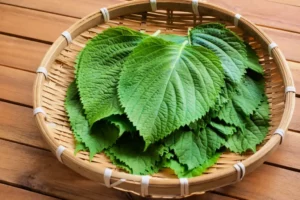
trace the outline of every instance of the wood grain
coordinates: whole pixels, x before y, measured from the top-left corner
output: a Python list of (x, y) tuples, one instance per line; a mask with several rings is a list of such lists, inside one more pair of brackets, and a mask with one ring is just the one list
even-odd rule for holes
[[(6, 162), (0, 162), (0, 180), (3, 181), (15, 184), (51, 195), (66, 199), (84, 200), (88, 199), (92, 200), (93, 199), (97, 200), (100, 199), (104, 200), (113, 199), (126, 199), (126, 193), (107, 188), (98, 183), (86, 179), (82, 177), (58, 162), (51, 152), (38, 149), (10, 142), (6, 141), (0, 139), (0, 144), (1, 160)], [(219, 195), (212, 194), (208, 196), (223, 200), (230, 200), (230, 198), (220, 196)], [(193, 200), (199, 198), (192, 198)]]
[[(0, 4), (0, 11), (6, 14), (2, 16), (3, 20), (0, 20), (1, 31), (4, 32), (30, 38), (42, 40), (49, 42), (53, 42), (61, 33), (63, 31), (73, 24), (73, 23), (79, 19), (37, 11), (24, 9), (6, 5)], [(283, 31), (262, 27), (261, 27), (279, 46), (288, 60), (296, 61), (300, 62), (300, 51), (296, 51), (295, 49), (300, 49), (300, 34)], [(12, 65), (6, 64), (10, 66)]]
[[(3, 113), (0, 117), (0, 138), (3, 139), (13, 141), (19, 143), (36, 147), (48, 150), (48, 147), (43, 140), (39, 131), (37, 128), (32, 115), (32, 109), (24, 107), (3, 102), (0, 102), (0, 109)], [(287, 133), (284, 143), (280, 146), (278, 150), (273, 153), (268, 161), (269, 162), (275, 164), (300, 170), (300, 160), (294, 158), (300, 157), (300, 153), (297, 149), (298, 144), (300, 144), (300, 134), (291, 131)], [(300, 124), (300, 118), (293, 117), (293, 124)], [(300, 99), (297, 98), (297, 102), (300, 102)], [(300, 131), (300, 129), (297, 130)]]
[(252, 21), (256, 24), (275, 28), (285, 30), (300, 32), (300, 16), (295, 13), (300, 13), (300, 8), (298, 7), (282, 4), (277, 4), (279, 3), (263, 0), (242, 0), (244, 1), (236, 0), (208, 0), (209, 3), (213, 3), (227, 9), (229, 9), (237, 13), (238, 13)]
[[(257, 0), (207, 0), (207, 2), (215, 4), (238, 13), (248, 18), (255, 23), (266, 26), (293, 31), (300, 32), (300, 15), (299, 17), (300, 8), (295, 6), (289, 6), (291, 5), (295, 5), (295, 2), (299, 4), (299, 1), (295, 0), (275, 0), (284, 2), (284, 4), (280, 4), (277, 2)], [(81, 1), (77, 0), (76, 1), (68, 0), (63, 1), (55, 0), (56, 1), (48, 0), (39, 1), (31, 0), (24, 1), (22, 0), (1, 0), (0, 2), (44, 11), (49, 12), (81, 18), (90, 13), (100, 8), (120, 2), (126, 0), (85, 0)], [(283, 12), (284, 10), (288, 10), (288, 12)]]
[[(235, 198), (224, 196), (218, 194), (210, 193), (212, 192), (207, 192), (204, 194), (200, 195), (196, 195), (189, 197), (183, 199), (186, 200), (237, 200), (237, 198)], [(153, 198), (145, 198), (135, 195), (131, 195), (132, 199), (130, 200), (153, 200)], [(155, 200), (165, 200), (167, 199), (159, 198), (155, 198)]]
[(296, 88), (296, 92), (299, 96), (300, 90), (300, 63), (292, 62), (288, 62), (289, 68), (291, 69), (292, 75), (294, 82), (294, 84)]
[(278, 44), (279, 48), (280, 48), (287, 60), (295, 61), (300, 62), (300, 51), (296, 50), (299, 49), (300, 49), (300, 34), (296, 33), (294, 33), (267, 28), (261, 28), (274, 42)]
[(277, 3), (289, 5), (293, 6), (297, 6), (300, 7), (300, 1), (298, 0), (267, 0), (271, 2), (276, 2)]
[(101, 199), (125, 199), (125, 193), (124, 193), (113, 190), (109, 190), (104, 186), (92, 181), (86, 179), (80, 176), (57, 161), (57, 159), (53, 156), (51, 152), (37, 149), (6, 141), (0, 140), (0, 148), (1, 156), (0, 171), (1, 175), (0, 179), (3, 181), (15, 184), (38, 191), (42, 191), (46, 194), (68, 199), (99, 199), (101, 196)]
[(296, 98), (295, 108), (291, 123), (290, 124), (289, 129), (300, 132), (300, 98)]
[(3, 200), (42, 200), (58, 200), (57, 198), (51, 197), (37, 193), (14, 187), (7, 185), (1, 184), (0, 182), (0, 199)]
[(39, 65), (41, 60), (45, 54), (50, 45), (37, 42), (19, 38), (10, 36), (2, 35), (0, 33), (0, 65), (4, 65), (16, 68), (34, 72), (37, 68)]
[(0, 99), (4, 99), (10, 101), (19, 103), (30, 106), (32, 105), (32, 91), (35, 74), (30, 72), (23, 71), (7, 67), (1, 66), (0, 64)]
[[(38, 191), (42, 191), (48, 194), (54, 195), (61, 198), (74, 199), (100, 199), (123, 199), (125, 194), (105, 187), (81, 177), (61, 164), (53, 157), (52, 153), (45, 151), (22, 145), (0, 140), (0, 150), (2, 159), (6, 161), (0, 163), (1, 180), (24, 186)], [(246, 177), (241, 183), (221, 189), (216, 190), (222, 193), (244, 198), (249, 199), (271, 199), (276, 197), (278, 199), (284, 199), (284, 197), (289, 197), (289, 199), (296, 199), (300, 194), (300, 182), (297, 181), (300, 177), (299, 173), (266, 165), (264, 165)], [(283, 190), (282, 185), (290, 185)]]
[(90, 13), (100, 9), (100, 8), (115, 4), (122, 2), (122, 0), (67, 0), (63, 0), (65, 1), (57, 0), (42, 0), (44, 1), (29, 0), (23, 1), (25, 0), (0, 0), (0, 2), (5, 3), (10, 5), (14, 5), (26, 8), (38, 10), (63, 15), (70, 16), (78, 18), (81, 18)]
[(21, 106), (15, 105), (9, 103), (1, 102), (0, 100), (0, 108), (1, 112), (0, 119), (0, 138), (7, 140), (16, 142), (44, 149), (48, 149), (48, 147), (42, 138), (42, 136), (39, 131), (34, 120), (32, 113), (32, 109)]
[[(4, 65), (12, 67), (29, 71), (35, 72), (50, 45), (28, 40), (0, 34), (0, 65)], [(294, 49), (300, 49), (300, 34), (290, 33), (276, 30), (268, 29), (264, 30), (276, 41), (288, 60), (300, 61), (300, 51)], [(300, 70), (300, 63), (289, 62), (291, 69), (297, 71), (298, 74)], [(294, 78), (295, 82), (297, 80)]]
[(45, 41), (52, 42), (66, 29), (78, 19), (69, 17), (61, 16), (53, 14), (36, 11), (0, 4), (0, 11), (1, 15), (0, 26), (0, 32), (4, 32), (15, 35), (20, 36), (32, 38)]
[(299, 147), (300, 141), (300, 134), (296, 132), (288, 131), (285, 137), (283, 142), (275, 152), (268, 158), (267, 162), (275, 164), (280, 165), (298, 170), (300, 170), (300, 159), (294, 159), (300, 157)]
[(240, 182), (234, 185), (221, 188), (216, 191), (239, 197), (246, 199), (264, 200), (268, 199), (272, 199), (285, 200), (283, 199), (295, 200), (299, 199), (300, 193), (299, 186), (300, 188), (300, 182), (298, 181), (300, 177), (300, 173), (295, 172), (280, 168), (266, 165), (264, 164), (256, 170), (247, 176)]

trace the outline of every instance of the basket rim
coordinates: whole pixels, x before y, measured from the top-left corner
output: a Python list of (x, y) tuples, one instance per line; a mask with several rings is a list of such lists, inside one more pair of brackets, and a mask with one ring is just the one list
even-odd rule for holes
[[(201, 191), (204, 191), (232, 183), (236, 181), (237, 174), (235, 168), (228, 168), (203, 176), (199, 176), (188, 179), (190, 187), (196, 186), (201, 184)], [(105, 167), (99, 167), (95, 168), (91, 163), (87, 163), (74, 156), (74, 153), (66, 149), (62, 155), (62, 159), (66, 165), (82, 175), (97, 181), (104, 182), (103, 176)], [(281, 140), (280, 135), (273, 135), (261, 149), (242, 162), (246, 168), (246, 173), (248, 174), (265, 161), (267, 155), (277, 148)], [(104, 23), (103, 17), (101, 13), (97, 11), (79, 20), (69, 28), (67, 30), (74, 38), (89, 28), (88, 23), (93, 20), (97, 20), (97, 24)], [(285, 87), (294, 85), (290, 70), (281, 50), (277, 47), (272, 50), (273, 58), (279, 69), (283, 79)], [(66, 40), (63, 36), (59, 36), (57, 40), (52, 45), (45, 55), (40, 65), (49, 70), (56, 57), (68, 44)], [(285, 94), (285, 100), (284, 111), (278, 128), (280, 128), (286, 131), (291, 120), (294, 109), (295, 99), (295, 94), (290, 92)], [(117, 11), (124, 8), (131, 8), (134, 6), (138, 6), (142, 7), (144, 12), (151, 11), (149, 0), (139, 0), (133, 1), (125, 2), (111, 6), (107, 8), (112, 18), (125, 14), (118, 14)], [(49, 129), (46, 125), (44, 116), (40, 114), (36, 114), (35, 119), (39, 129), (54, 155), (59, 145), (57, 141), (52, 137)], [(33, 89), (33, 108), (41, 107), (42, 98), (41, 94), (45, 78), (43, 74), (37, 72), (35, 83)], [(246, 27), (261, 37), (264, 49), (267, 49), (272, 40), (261, 30), (243, 16), (239, 22), (239, 26)], [(130, 184), (139, 185), (141, 181), (141, 175), (135, 175), (122, 172), (114, 171), (111, 178), (113, 180), (117, 180), (121, 178), (125, 178), (126, 182), (121, 185), (118, 189), (122, 190), (122, 185)], [(151, 177), (149, 187), (179, 187), (179, 179)], [(236, 13), (209, 3), (198, 2), (199, 10), (206, 8), (217, 11), (230, 19), (234, 20)], [(187, 11), (192, 12), (191, 0), (157, 0), (157, 9), (164, 9), (168, 5), (189, 5), (191, 9)], [(79, 171), (83, 168), (86, 174)], [(128, 13), (137, 13), (133, 11)]]

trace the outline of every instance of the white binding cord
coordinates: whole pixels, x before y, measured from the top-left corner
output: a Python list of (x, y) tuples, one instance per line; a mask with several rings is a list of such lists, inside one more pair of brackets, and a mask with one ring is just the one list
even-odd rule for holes
[(276, 135), (277, 134), (281, 136), (280, 144), (282, 144), (282, 143), (284, 139), (285, 131), (282, 129), (279, 128), (275, 130), (274, 135)]
[(179, 179), (180, 181), (180, 190), (181, 196), (184, 196), (189, 195), (189, 188), (188, 179), (186, 178), (181, 178)]
[(287, 86), (285, 89), (285, 93), (292, 92), (292, 93), (296, 93), (296, 90), (294, 86)]
[(246, 173), (246, 169), (243, 163), (241, 162), (239, 162), (235, 164), (234, 167), (236, 169), (237, 173), (237, 177), (236, 182), (241, 181), (244, 177)]
[(237, 27), (238, 25), (238, 23), (240, 19), (242, 16), (239, 14), (235, 14), (234, 21), (234, 26)]
[(198, 0), (192, 0), (192, 8), (193, 12), (195, 15), (199, 15), (198, 4)]
[(70, 44), (72, 42), (72, 38), (71, 34), (67, 31), (65, 31), (62, 33), (62, 37), (63, 35), (66, 39), (68, 44)]
[(150, 176), (146, 175), (147, 176), (142, 176), (141, 183), (141, 196), (144, 197), (148, 195), (148, 191)]
[(61, 145), (57, 148), (56, 152), (56, 156), (59, 161), (63, 164), (62, 157), (61, 159), (62, 154), (66, 148), (63, 146)]
[(110, 19), (110, 17), (108, 9), (104, 7), (105, 8), (101, 8), (100, 10), (103, 16), (104, 22), (108, 22)]
[(48, 75), (47, 69), (44, 67), (41, 66), (37, 68), (39, 69), (36, 70), (36, 73), (43, 73), (46, 79)]
[(151, 8), (152, 11), (156, 11), (157, 9), (157, 5), (156, 0), (150, 0), (150, 4)]
[(273, 42), (269, 44), (268, 47), (268, 52), (271, 57), (272, 50), (276, 47), (279, 46), (274, 42)]
[(33, 113), (34, 116), (38, 114), (38, 113), (42, 113), (46, 118), (47, 115), (45, 111), (44, 111), (42, 107), (36, 107), (38, 108), (34, 108)]
[(108, 168), (106, 168), (104, 172), (104, 181), (105, 185), (109, 188), (115, 187), (120, 184), (126, 181), (126, 179), (123, 179), (123, 178), (119, 180), (114, 183), (111, 184), (111, 182), (112, 170)]

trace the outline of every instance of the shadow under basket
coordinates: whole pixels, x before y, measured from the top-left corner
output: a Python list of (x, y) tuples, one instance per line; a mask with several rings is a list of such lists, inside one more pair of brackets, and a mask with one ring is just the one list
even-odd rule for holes
[[(201, 193), (240, 181), (244, 175), (249, 173), (262, 164), (270, 153), (274, 151), (282, 141), (282, 137), (290, 122), (294, 108), (295, 94), (293, 80), (286, 61), (278, 47), (255, 25), (240, 15), (211, 4), (185, 0), (160, 0), (156, 1), (141, 0), (137, 1), (130, 1), (107, 8), (102, 9), (80, 20), (63, 33), (54, 43), (44, 57), (39, 68), (34, 87), (34, 112), (36, 121), (43, 136), (52, 151), (62, 163), (83, 176), (119, 190), (153, 198), (179, 198)], [(81, 152), (74, 156), (75, 142), (64, 106), (64, 101), (68, 85), (74, 80), (74, 63), (78, 53), (90, 39), (109, 27), (124, 26), (150, 34), (159, 30), (163, 33), (186, 35), (189, 28), (208, 22), (218, 22), (224, 24), (246, 41), (255, 49), (265, 72), (265, 91), (267, 95), (271, 111), (269, 133), (262, 144), (257, 147), (257, 153), (247, 152), (241, 155), (229, 152), (224, 152), (215, 165), (209, 168), (203, 175), (187, 179), (178, 179), (171, 170), (166, 169), (149, 177), (129, 174), (119, 169), (103, 154), (97, 154), (90, 163), (88, 152)]]

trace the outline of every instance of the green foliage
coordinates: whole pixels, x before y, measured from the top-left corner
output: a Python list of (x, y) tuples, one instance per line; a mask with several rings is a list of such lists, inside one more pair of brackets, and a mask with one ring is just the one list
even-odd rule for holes
[(219, 135), (209, 127), (207, 127), (199, 131), (185, 131), (179, 130), (175, 132), (165, 139), (165, 144), (169, 149), (174, 151), (179, 161), (182, 165), (186, 165), (188, 170), (190, 170), (201, 165), (212, 157), (220, 147), (224, 144), (225, 140)]
[(239, 83), (242, 79), (243, 75), (245, 74), (246, 70), (245, 60), (247, 59), (247, 53), (243, 41), (235, 34), (228, 29), (226, 29), (224, 25), (216, 23), (212, 23), (210, 24), (206, 24), (200, 25), (194, 28), (190, 32), (190, 39), (193, 45), (200, 45), (205, 47), (213, 51), (220, 59), (222, 63), (222, 67), (224, 68), (225, 74), (229, 81), (236, 83)]
[(212, 52), (202, 47), (186, 46), (186, 42), (180, 45), (157, 38), (147, 38), (140, 43), (129, 57), (125, 63), (121, 73), (118, 90), (121, 104), (125, 108), (125, 112), (133, 123), (137, 128), (146, 143), (146, 148), (152, 143), (157, 141), (165, 137), (178, 128), (187, 124), (204, 116), (213, 105), (216, 98), (220, 92), (221, 87), (224, 86), (224, 77), (222, 68), (218, 59)]
[(150, 36), (124, 27), (110, 28), (94, 37), (77, 56), (75, 68), (76, 80), (68, 88), (65, 106), (75, 140), (75, 153), (82, 151), (89, 151), (91, 160), (96, 153), (104, 152), (109, 158), (113, 164), (130, 173), (140, 175), (154, 174), (164, 167), (171, 168), (178, 177), (184, 177), (188, 178), (200, 175), (217, 162), (224, 149), (228, 149), (233, 152), (242, 153), (249, 150), (256, 152), (256, 146), (262, 142), (268, 132), (270, 111), (268, 102), (264, 92), (263, 68), (259, 63), (258, 57), (250, 45), (245, 43), (235, 34), (221, 24), (212, 23), (198, 26), (190, 30), (187, 36), (167, 35)]
[(238, 153), (242, 153), (248, 150), (252, 150), (254, 153), (256, 150), (256, 145), (261, 143), (265, 137), (268, 132), (269, 120), (269, 106), (266, 99), (264, 99), (264, 100), (261, 104), (256, 110), (253, 115), (246, 118), (242, 121), (245, 123), (245, 127), (244, 131), (239, 131), (235, 134), (231, 135), (228, 139), (225, 145), (228, 148), (232, 151)]
[(120, 105), (117, 94), (117, 86), (121, 70), (126, 57), (130, 54), (140, 41), (147, 36), (139, 32), (133, 31), (124, 27), (110, 28), (98, 35), (89, 41), (77, 60), (77, 69), (76, 80), (80, 95), (81, 101), (83, 105), (88, 121), (91, 127), (95, 122), (111, 115), (123, 114), (123, 110)]

